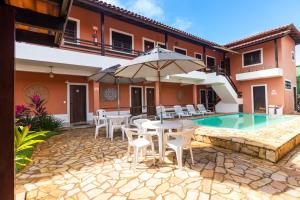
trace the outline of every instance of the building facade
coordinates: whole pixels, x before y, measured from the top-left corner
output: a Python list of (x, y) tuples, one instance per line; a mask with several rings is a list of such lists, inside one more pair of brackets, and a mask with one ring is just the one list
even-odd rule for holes
[[(196, 71), (186, 75), (176, 75), (162, 78), (161, 91), (161, 104), (168, 106), (202, 103), (209, 109), (221, 112), (267, 113), (269, 105), (282, 106), (285, 114), (295, 112), (296, 86), (295, 45), (300, 44), (300, 32), (292, 25), (284, 26), (224, 45), (220, 45), (179, 30), (117, 7), (101, 2), (85, 0), (75, 0), (69, 18), (64, 35), (64, 41), (60, 48), (52, 48), (22, 43), (16, 43), (16, 104), (25, 104), (28, 100), (28, 96), (38, 93), (46, 100), (48, 111), (66, 122), (76, 122), (89, 121), (97, 109), (103, 108), (109, 111), (116, 111), (117, 103), (116, 85), (97, 83), (87, 78), (98, 71), (124, 62), (152, 49), (157, 45), (190, 56), (203, 60), (207, 67), (204, 71)], [(146, 82), (138, 84), (120, 84), (120, 102), (121, 110), (135, 114), (142, 112), (150, 112), (149, 107), (154, 107), (159, 103), (155, 96), (155, 91), (158, 85), (153, 77), (148, 77)]]

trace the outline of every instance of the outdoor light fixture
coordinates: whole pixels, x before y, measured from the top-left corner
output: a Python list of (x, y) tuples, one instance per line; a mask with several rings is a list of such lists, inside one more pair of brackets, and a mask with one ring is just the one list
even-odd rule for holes
[(50, 78), (54, 78), (53, 67), (54, 66), (48, 66), (50, 67), (50, 71), (49, 76)]

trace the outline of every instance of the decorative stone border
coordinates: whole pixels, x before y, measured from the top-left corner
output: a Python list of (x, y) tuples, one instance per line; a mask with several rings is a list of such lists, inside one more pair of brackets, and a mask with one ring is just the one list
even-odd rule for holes
[(200, 126), (195, 132), (195, 139), (198, 141), (228, 149), (239, 152), (273, 162), (277, 162), (279, 160), (290, 151), (300, 143), (300, 117), (295, 117), (295, 120), (293, 120), (275, 125), (275, 126), (264, 128), (257, 131), (251, 132), (235, 130), (218, 128)]

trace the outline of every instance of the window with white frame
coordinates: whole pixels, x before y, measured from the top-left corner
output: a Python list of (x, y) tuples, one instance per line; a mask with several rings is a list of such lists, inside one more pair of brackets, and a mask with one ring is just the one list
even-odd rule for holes
[(66, 42), (70, 42), (75, 43), (77, 42), (78, 32), (78, 27), (79, 29), (78, 21), (72, 19), (68, 19), (66, 26), (64, 35), (64, 39)]
[(150, 40), (144, 39), (143, 42), (144, 48), (144, 52), (147, 52), (151, 50), (155, 47), (155, 42)]
[(181, 54), (186, 55), (187, 54), (187, 50), (185, 49), (180, 48), (176, 47), (174, 47), (174, 51)]
[(255, 50), (243, 53), (242, 57), (243, 59), (243, 66), (245, 66), (258, 65), (263, 63), (262, 58), (263, 54), (262, 56), (262, 49), (258, 49), (256, 50)]
[(195, 53), (195, 58), (196, 58), (200, 60), (202, 60), (202, 54), (198, 53)]
[(112, 30), (111, 33), (111, 41), (112, 49), (115, 50), (124, 52), (129, 53), (133, 52), (132, 51), (133, 45), (133, 37), (132, 35), (119, 32)]
[(291, 81), (289, 80), (285, 80), (285, 89), (290, 90), (291, 90), (292, 86), (291, 85)]

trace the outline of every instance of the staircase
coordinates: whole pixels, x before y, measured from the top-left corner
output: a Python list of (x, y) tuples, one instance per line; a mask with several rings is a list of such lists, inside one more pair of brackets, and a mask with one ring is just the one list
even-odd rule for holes
[(231, 79), (227, 75), (223, 74), (217, 75), (217, 73), (210, 73), (206, 75), (207, 77), (206, 79), (200, 82), (200, 85), (205, 85), (209, 84), (220, 98), (222, 100), (216, 104), (215, 108), (216, 112), (223, 113), (239, 112), (239, 105), (243, 103), (243, 101), (241, 97), (241, 93), (239, 92), (234, 84)]

